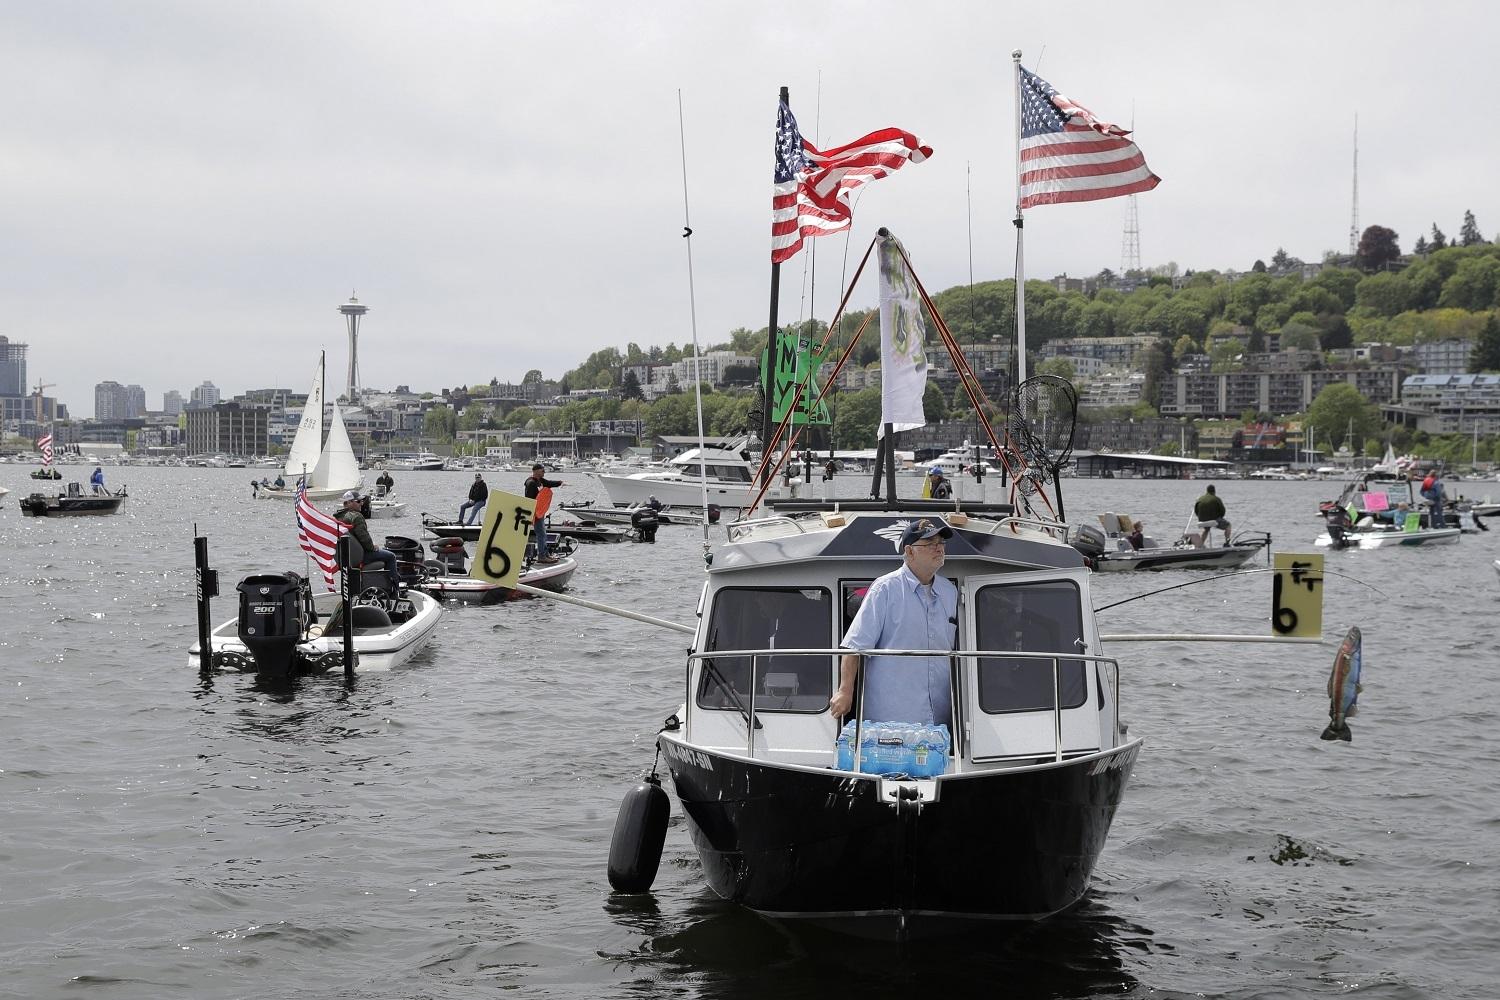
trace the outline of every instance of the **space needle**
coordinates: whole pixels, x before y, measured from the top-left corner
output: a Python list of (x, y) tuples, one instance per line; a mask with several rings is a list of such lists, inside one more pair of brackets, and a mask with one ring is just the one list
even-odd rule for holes
[(347, 384), (347, 399), (350, 405), (357, 404), (358, 372), (357, 347), (358, 330), (361, 319), (370, 307), (360, 303), (352, 293), (348, 302), (339, 305), (338, 310), (346, 319), (349, 341)]

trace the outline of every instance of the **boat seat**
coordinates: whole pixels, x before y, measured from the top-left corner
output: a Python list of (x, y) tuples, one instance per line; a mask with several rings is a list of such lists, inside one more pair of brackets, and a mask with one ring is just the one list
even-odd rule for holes
[(392, 626), (392, 620), (384, 608), (374, 605), (364, 605), (360, 604), (353, 607), (352, 627), (357, 632), (388, 628)]

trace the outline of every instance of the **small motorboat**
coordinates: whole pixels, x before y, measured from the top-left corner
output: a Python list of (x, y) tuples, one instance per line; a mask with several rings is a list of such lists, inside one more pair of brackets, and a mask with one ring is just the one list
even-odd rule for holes
[(1430, 528), (1425, 526), (1425, 518), (1399, 526), (1363, 517), (1353, 527), (1338, 533), (1326, 531), (1316, 537), (1314, 543), (1317, 547), (1372, 549), (1402, 546), (1414, 546), (1457, 543), (1463, 532), (1459, 527)]
[(1269, 533), (1254, 531), (1241, 532), (1225, 544), (1217, 546), (1206, 544), (1200, 532), (1188, 531), (1171, 545), (1161, 545), (1153, 537), (1142, 534), (1140, 548), (1135, 548), (1129, 539), (1136, 523), (1128, 516), (1107, 513), (1099, 515), (1103, 530), (1085, 524), (1076, 526), (1070, 534), (1069, 543), (1081, 552), (1097, 572), (1176, 569), (1232, 569), (1243, 565), (1271, 544)]
[[(556, 551), (561, 541), (565, 539), (571, 543), (580, 542), (624, 542), (628, 534), (625, 528), (596, 524), (592, 525), (572, 522), (560, 522), (554, 519), (548, 523), (549, 548)], [(465, 524), (438, 520), (435, 516), (423, 513), (422, 526), (425, 531), (440, 538), (457, 538), (467, 542), (477, 542), (482, 528), (482, 523)]]
[(60, 480), (63, 478), (61, 472), (55, 468), (45, 467), (37, 470), (33, 470), (30, 474), (30, 478), (38, 480)]
[(368, 511), (367, 518), (374, 519), (390, 519), (405, 516), (408, 505), (404, 502), (370, 496), (368, 500)]
[(54, 497), (35, 492), (18, 502), (24, 516), (39, 517), (85, 516), (114, 514), (118, 512), (129, 495), (124, 487), (113, 493), (86, 493), (76, 481), (68, 484), (67, 491)]
[[(209, 640), (213, 667), (256, 673), (265, 680), (285, 680), (295, 676), (343, 669), (343, 628), (344, 604), (338, 592), (313, 593), (309, 581), (292, 572), (246, 576), (236, 587), (241, 602), (238, 616), (213, 629)], [(433, 636), (443, 611), (440, 602), (420, 591), (402, 590), (395, 596), (374, 588), (362, 591), (350, 602), (357, 670), (361, 673), (387, 671), (410, 660)], [(189, 648), (191, 662), (201, 666), (199, 643)]]
[[(610, 506), (596, 505), (592, 500), (560, 505), (556, 509), (582, 522), (592, 521), (597, 523), (635, 526), (635, 512), (648, 508), (642, 505), (628, 506)], [(656, 512), (658, 525), (685, 525), (700, 526), (705, 522), (701, 511), (662, 508)], [(717, 505), (709, 504), (708, 523), (718, 523), (720, 511)]]
[[(522, 591), (470, 576), (468, 572), (468, 556), (462, 539), (455, 537), (440, 538), (431, 544), (433, 558), (425, 559), (423, 544), (413, 539), (388, 536), (385, 545), (398, 556), (398, 572), (409, 585), (441, 600), (467, 604), (490, 605), (531, 596)], [(564, 592), (577, 568), (577, 562), (568, 554), (550, 563), (528, 561), (519, 575), (519, 584), (555, 592)]]

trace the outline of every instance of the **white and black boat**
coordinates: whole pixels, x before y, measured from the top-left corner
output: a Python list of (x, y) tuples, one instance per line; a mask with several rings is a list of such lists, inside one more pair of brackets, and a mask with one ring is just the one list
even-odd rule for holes
[[(270, 680), (301, 674), (321, 673), (344, 667), (342, 638), (344, 605), (338, 592), (313, 593), (307, 580), (292, 572), (245, 577), (237, 587), (242, 604), (239, 615), (214, 629), (210, 638), (213, 667), (257, 673)], [(397, 598), (372, 587), (352, 599), (353, 646), (359, 673), (387, 671), (410, 660), (433, 637), (442, 611), (440, 602), (421, 591), (405, 590)], [(190, 660), (198, 665), (200, 644), (190, 647)]]
[(79, 483), (71, 482), (64, 493), (49, 496), (39, 493), (32, 493), (18, 502), (24, 516), (41, 517), (61, 517), (117, 514), (129, 495), (124, 487), (112, 493), (91, 493), (82, 489)]
[[(385, 546), (398, 555), (398, 569), (411, 588), (420, 590), (440, 600), (466, 604), (491, 605), (532, 596), (523, 591), (469, 575), (467, 554), (463, 540), (455, 537), (441, 538), (432, 543), (432, 558), (428, 559), (422, 544), (412, 539), (387, 536)], [(528, 562), (522, 567), (518, 580), (519, 584), (559, 593), (566, 590), (578, 566), (577, 561), (568, 554), (560, 555), (554, 562), (546, 563), (534, 560), (528, 546)]]
[(1096, 571), (1103, 572), (1178, 569), (1220, 570), (1238, 568), (1269, 547), (1272, 540), (1268, 532), (1242, 531), (1226, 543), (1218, 546), (1200, 542), (1195, 533), (1188, 533), (1169, 545), (1162, 545), (1153, 536), (1141, 534), (1139, 549), (1130, 542), (1129, 517), (1106, 512), (1098, 516), (1103, 530), (1086, 524), (1077, 525), (1070, 534), (1071, 544), (1082, 553)]
[(601, 473), (596, 476), (612, 503), (618, 506), (636, 506), (644, 504), (654, 495), (664, 506), (702, 509), (705, 501), (722, 509), (739, 510), (750, 504), (753, 495), (752, 486), (755, 469), (750, 460), (749, 453), (743, 442), (733, 445), (708, 445), (686, 451), (670, 460), (667, 470), (620, 474)]
[[(638, 512), (651, 509), (643, 504), (631, 506), (611, 506), (597, 505), (592, 500), (558, 505), (556, 509), (580, 521), (636, 527), (638, 519)], [(704, 517), (701, 511), (663, 509), (655, 511), (658, 526), (681, 525), (702, 526)], [(720, 509), (710, 504), (709, 523), (717, 523)]]
[[(1008, 508), (975, 506), (956, 516), (948, 503), (912, 501), (895, 511), (876, 502), (777, 504), (774, 516), (729, 525), (729, 541), (714, 552), (686, 674), (686, 700), (658, 740), (710, 886), (720, 895), (769, 916), (810, 921), (865, 935), (902, 938), (971, 921), (1032, 920), (1066, 909), (1083, 897), (1141, 746), (1119, 721), (1119, 666), (1103, 653), (1090, 598), (1090, 573), (1080, 553), (1061, 539), (1063, 525), (1008, 517)], [(838, 645), (869, 582), (898, 565), (893, 543), (912, 516), (944, 517), (953, 531), (942, 572), (959, 587), (958, 647), (951, 656), (953, 743), (935, 777), (866, 773), (841, 767), (835, 742), (841, 726), (827, 711), (838, 672)]]
[[(570, 539), (574, 542), (593, 543), (623, 543), (627, 537), (627, 529), (612, 525), (561, 520), (554, 517), (548, 520), (549, 546), (555, 547), (560, 539)], [(433, 515), (424, 513), (421, 518), (422, 526), (425, 531), (439, 538), (457, 538), (467, 542), (477, 542), (483, 525), (477, 522), (471, 524), (443, 521)]]

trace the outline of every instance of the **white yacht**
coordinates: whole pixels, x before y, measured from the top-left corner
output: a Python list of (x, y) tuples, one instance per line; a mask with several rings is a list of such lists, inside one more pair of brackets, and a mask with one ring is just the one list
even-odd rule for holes
[(627, 474), (600, 473), (597, 478), (612, 503), (618, 506), (635, 506), (645, 503), (654, 496), (662, 505), (680, 507), (703, 507), (706, 486), (707, 502), (723, 509), (742, 509), (751, 502), (754, 471), (748, 451), (730, 446), (709, 446), (691, 449), (671, 459), (665, 469)]
[(441, 457), (431, 452), (423, 451), (413, 454), (394, 454), (386, 464), (389, 469), (396, 471), (443, 471), (446, 461)]

